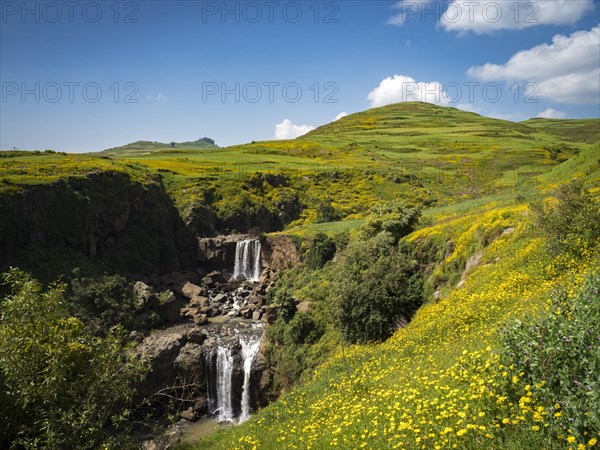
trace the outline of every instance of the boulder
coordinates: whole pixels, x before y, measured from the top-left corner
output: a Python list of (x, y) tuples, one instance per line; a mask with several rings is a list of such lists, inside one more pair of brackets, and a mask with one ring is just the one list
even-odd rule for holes
[(186, 410), (181, 412), (181, 417), (186, 420), (191, 422), (195, 422), (198, 418), (198, 415), (194, 412), (192, 408), (190, 408)]
[(202, 295), (204, 291), (201, 287), (188, 281), (189, 282), (185, 282), (181, 288), (181, 294), (187, 298), (190, 299)]
[(298, 303), (296, 306), (297, 311), (300, 312), (310, 312), (311, 306), (311, 302), (307, 301), (305, 301)]
[(205, 325), (208, 321), (208, 316), (205, 314), (197, 314), (193, 316), (194, 323), (198, 326)]
[(252, 319), (256, 321), (260, 320), (262, 315), (260, 311), (254, 311), (252, 314)]
[(135, 306), (141, 309), (145, 307), (151, 299), (153, 295), (152, 289), (145, 283), (141, 281), (137, 281), (133, 286), (133, 293), (135, 301)]
[(195, 296), (189, 301), (190, 306), (194, 306), (199, 307), (209, 306), (210, 302), (209, 298), (204, 296)]
[(197, 344), (202, 345), (205, 340), (207, 339), (207, 335), (199, 328), (194, 327), (194, 328), (189, 329), (189, 330), (186, 337), (188, 341)]
[(206, 397), (199, 397), (195, 399), (195, 400), (193, 408), (193, 411), (201, 415), (206, 413), (207, 411), (207, 406), (208, 408)]
[(151, 368), (138, 390), (140, 397), (149, 397), (166, 386), (172, 385), (175, 381), (175, 374), (173, 370), (173, 364), (184, 342), (184, 337), (179, 333), (169, 333), (165, 334), (156, 334), (146, 337), (138, 347), (138, 353), (150, 359), (151, 363)]
[(186, 375), (198, 375), (204, 373), (204, 361), (202, 349), (202, 346), (196, 343), (188, 342), (181, 349), (172, 366), (179, 372)]
[(224, 303), (227, 299), (227, 295), (222, 293), (218, 293), (213, 299), (214, 302)]

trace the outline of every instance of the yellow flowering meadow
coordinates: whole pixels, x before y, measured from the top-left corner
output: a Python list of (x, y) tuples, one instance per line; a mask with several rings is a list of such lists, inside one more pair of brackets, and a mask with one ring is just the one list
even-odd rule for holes
[[(531, 234), (527, 206), (518, 205), (479, 212), (463, 217), (446, 219), (442, 224), (416, 231), (409, 238), (414, 241), (435, 235), (455, 237), (455, 250), (442, 264), (449, 264), (469, 251), (476, 233), (492, 236), (483, 250), (480, 263), (468, 275), (462, 286), (449, 289), (439, 301), (428, 303), (419, 310), (408, 326), (399, 330), (387, 341), (381, 344), (357, 345), (341, 349), (338, 354), (317, 370), (312, 381), (285, 394), (279, 400), (255, 415), (245, 424), (210, 437), (200, 443), (198, 448), (275, 449), (385, 449), (389, 448), (426, 449), (542, 448), (591, 448), (597, 446), (599, 436), (588, 436), (581, 442), (568, 432), (556, 439), (548, 435), (548, 424), (560, 417), (559, 404), (554, 415), (538, 404), (538, 392), (543, 385), (527, 385), (513, 367), (503, 367), (495, 350), (498, 344), (498, 327), (512, 318), (527, 318), (547, 313), (549, 292), (562, 285), (573, 296), (582, 284), (586, 275), (598, 267), (598, 258), (591, 251), (578, 261), (547, 261), (543, 252), (543, 242)], [(518, 401), (511, 402), (499, 385), (504, 378), (518, 394)], [(509, 233), (501, 233), (508, 227), (514, 229)]]

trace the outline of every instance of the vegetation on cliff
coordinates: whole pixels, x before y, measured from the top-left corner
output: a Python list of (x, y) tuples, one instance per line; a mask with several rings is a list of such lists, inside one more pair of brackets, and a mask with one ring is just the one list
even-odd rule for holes
[(0, 303), (0, 373), (3, 441), (21, 445), (59, 447), (114, 445), (114, 433), (127, 433), (128, 402), (145, 364), (130, 357), (121, 334), (111, 328), (116, 323), (133, 330), (156, 324), (153, 317), (139, 317), (125, 276), (184, 270), (197, 264), (195, 237), (234, 232), (286, 233), (294, 238), (304, 263), (281, 273), (267, 300), (279, 306), (279, 317), (268, 329), (265, 356), (272, 369), (271, 386), (284, 395), (243, 425), (224, 430), (200, 442), (197, 448), (588, 448), (598, 444), (598, 274), (600, 170), (598, 121), (553, 121), (538, 119), (516, 124), (429, 104), (405, 103), (352, 114), (292, 141), (257, 142), (223, 149), (180, 148), (150, 152), (116, 152), (110, 155), (67, 155), (49, 152), (0, 152), (0, 267), (19, 266), (46, 282), (63, 275), (71, 286), (52, 285), (47, 289), (16, 269), (7, 275), (11, 291)]

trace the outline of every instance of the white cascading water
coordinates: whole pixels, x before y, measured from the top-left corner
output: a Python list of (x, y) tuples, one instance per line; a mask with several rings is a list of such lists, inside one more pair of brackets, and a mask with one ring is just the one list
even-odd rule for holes
[(231, 350), (228, 346), (219, 346), (217, 350), (216, 375), (217, 390), (216, 407), (216, 411), (217, 419), (222, 422), (226, 420), (230, 422), (234, 420), (233, 406), (231, 397), (232, 391), (232, 378), (234, 366)]
[(237, 279), (243, 279), (256, 282), (258, 281), (261, 273), (261, 245), (259, 240), (255, 239), (247, 239), (242, 241), (237, 242), (233, 276)]
[[(221, 339), (217, 338), (217, 344), (211, 353), (207, 354), (207, 394), (210, 412), (214, 415), (219, 422), (229, 422), (240, 423), (246, 421), (250, 417), (252, 388), (251, 383), (252, 368), (260, 349), (260, 339), (262, 335), (262, 325), (254, 325), (251, 330), (239, 332), (236, 328), (233, 340), (229, 337)], [(234, 354), (235, 344), (235, 338), (239, 343), (240, 349), (239, 353)], [(241, 386), (241, 401), (239, 390)], [(243, 384), (241, 377), (243, 373)]]
[(249, 419), (250, 415), (250, 380), (253, 363), (259, 351), (260, 345), (259, 336), (250, 336), (246, 337), (240, 336), (241, 352), (243, 360), (243, 366), (244, 378), (241, 402), (241, 413), (238, 419), (240, 423)]

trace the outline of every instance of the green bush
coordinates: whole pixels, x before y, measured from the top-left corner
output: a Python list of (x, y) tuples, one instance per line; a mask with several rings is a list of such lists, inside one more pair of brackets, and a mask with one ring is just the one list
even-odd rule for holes
[(305, 263), (309, 269), (319, 269), (324, 266), (324, 264), (335, 256), (336, 246), (333, 240), (323, 233), (318, 233), (312, 240), (305, 257)]
[(531, 207), (536, 217), (536, 226), (545, 234), (547, 245), (551, 253), (556, 254), (567, 252), (575, 256), (579, 255), (586, 249), (593, 248), (598, 244), (600, 237), (600, 206), (584, 188), (582, 182), (574, 180), (554, 190), (549, 201), (533, 203)]
[(340, 266), (336, 289), (339, 305), (338, 319), (341, 330), (346, 340), (353, 343), (384, 340), (392, 334), (395, 323), (409, 320), (422, 302), (423, 281), (416, 262), (411, 258), (410, 253), (400, 252), (396, 245), (394, 236), (386, 230), (368, 240), (356, 240), (351, 242), (345, 252)]
[(145, 324), (141, 319), (139, 308), (135, 303), (131, 284), (125, 277), (118, 275), (105, 275), (97, 277), (77, 277), (72, 279), (69, 288), (66, 293), (70, 313), (81, 319), (92, 332), (97, 335), (103, 335), (112, 327), (119, 324), (129, 331), (142, 329), (151, 324)]
[(313, 344), (318, 341), (324, 332), (324, 327), (309, 313), (297, 313), (289, 322), (285, 330), (284, 341), (287, 345), (308, 344)]
[[(551, 418), (549, 433), (554, 437), (572, 435), (580, 442), (584, 442), (600, 433), (600, 332), (598, 327), (600, 323), (600, 275), (596, 274), (588, 279), (584, 288), (575, 298), (571, 299), (562, 291), (551, 298), (551, 314), (546, 318), (533, 322), (516, 321), (501, 331), (503, 347), (499, 360), (508, 372), (500, 379), (505, 391), (515, 403), (519, 402), (522, 393), (520, 386), (529, 385), (538, 404), (543, 406), (547, 415)], [(514, 384), (513, 377), (522, 380)]]
[(135, 391), (134, 384), (141, 379), (147, 368), (146, 363), (129, 351), (120, 328), (109, 329), (105, 338), (94, 337), (85, 331), (81, 321), (69, 315), (64, 302), (64, 285), (53, 285), (47, 291), (29, 275), (12, 268), (3, 278), (11, 287), (13, 293), (0, 300), (0, 447), (66, 449), (108, 447), (127, 448), (130, 411)]
[(401, 238), (413, 231), (419, 220), (421, 215), (421, 210), (415, 207), (411, 207), (401, 201), (393, 200), (374, 206), (366, 222), (361, 228), (359, 232), (359, 239), (367, 239), (375, 236), (379, 233), (383, 231), (390, 233), (396, 242)]

